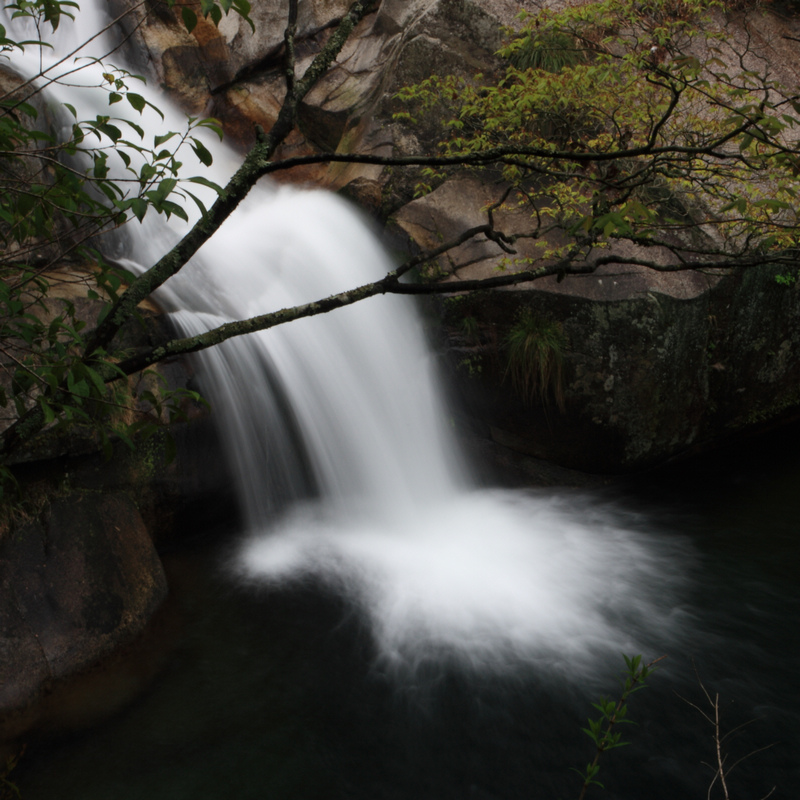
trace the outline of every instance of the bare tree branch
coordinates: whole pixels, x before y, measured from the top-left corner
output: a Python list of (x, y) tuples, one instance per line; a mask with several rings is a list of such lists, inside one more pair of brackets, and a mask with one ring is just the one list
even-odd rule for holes
[(284, 36), (285, 54), (285, 67), (287, 98), (293, 98), (295, 89), (296, 77), (296, 66), (295, 39), (297, 26), (298, 6), (298, 0), (289, 0), (289, 8), (287, 25)]

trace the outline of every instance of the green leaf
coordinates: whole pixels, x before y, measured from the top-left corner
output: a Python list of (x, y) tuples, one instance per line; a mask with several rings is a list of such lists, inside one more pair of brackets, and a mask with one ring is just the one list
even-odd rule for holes
[(250, 27), (252, 32), (255, 32), (255, 25), (249, 15), (251, 10), (251, 3), (246, 0), (234, 0), (234, 7), (235, 9)]
[(194, 202), (203, 216), (207, 216), (208, 213), (205, 204), (194, 194), (185, 189), (182, 190), (188, 195)]
[(88, 398), (90, 395), (90, 387), (85, 379), (80, 379), (72, 384), (71, 389), (72, 393), (81, 398)]
[(191, 146), (194, 152), (203, 165), (210, 166), (213, 162), (213, 158), (211, 154), (203, 144), (197, 139), (193, 139)]
[(139, 179), (140, 185), (143, 187), (156, 175), (157, 171), (156, 167), (148, 163), (142, 165), (140, 170)]
[(173, 131), (162, 135), (158, 135), (154, 137), (154, 149), (157, 148), (177, 135), (177, 133)]
[(115, 142), (122, 138), (122, 133), (119, 128), (109, 123), (96, 124), (96, 129), (103, 133), (110, 139)]
[(212, 130), (218, 137), (221, 142), (224, 137), (224, 132), (220, 121), (214, 118), (207, 118), (202, 120), (198, 124), (199, 127), (203, 127)]
[(95, 177), (102, 180), (108, 175), (107, 156), (105, 153), (96, 153), (94, 157), (94, 164), (93, 171)]
[(39, 396), (39, 404), (41, 409), (43, 413), (44, 419), (45, 424), (49, 424), (55, 419), (56, 415), (54, 411), (47, 401), (43, 396)]
[(160, 181), (157, 191), (158, 195), (162, 198), (165, 198), (171, 194), (177, 185), (177, 180), (173, 178), (168, 178)]
[(100, 396), (104, 395), (106, 391), (106, 385), (99, 373), (87, 366), (85, 368), (85, 372), (94, 385)]
[(145, 100), (141, 95), (134, 93), (129, 92), (126, 96), (128, 101), (133, 108), (137, 111), (141, 113), (144, 109), (147, 104)]
[(191, 33), (196, 26), (198, 21), (197, 16), (193, 10), (186, 6), (182, 6), (181, 13), (183, 22), (188, 32)]
[(225, 194), (223, 187), (208, 179), (202, 176), (194, 176), (188, 179), (189, 182), (205, 186), (213, 190), (221, 197)]
[(130, 209), (138, 220), (142, 223), (148, 208), (148, 202), (142, 198), (133, 198), (130, 204)]
[(162, 203), (160, 210), (169, 216), (174, 215), (187, 222), (188, 222), (188, 216), (183, 207), (176, 203), (170, 201), (166, 201)]

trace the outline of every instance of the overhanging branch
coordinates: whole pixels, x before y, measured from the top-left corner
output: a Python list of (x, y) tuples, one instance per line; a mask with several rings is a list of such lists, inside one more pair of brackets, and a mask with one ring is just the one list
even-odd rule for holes
[(273, 153), (295, 127), (298, 106), (305, 96), (328, 69), (342, 48), (355, 27), (374, 6), (378, 0), (356, 0), (301, 79), (294, 83), (294, 92), (285, 99), (276, 122), (270, 131), (259, 138), (221, 194), (208, 210), (175, 247), (154, 265), (135, 280), (114, 305), (87, 345), (87, 358), (99, 349), (105, 349), (127, 321), (133, 317), (137, 306), (170, 277), (178, 272), (211, 237), (244, 199), (263, 174)]
[[(260, 136), (218, 198), (182, 240), (149, 269), (136, 279), (113, 305), (108, 314), (87, 342), (82, 361), (86, 364), (92, 364), (105, 381), (115, 380), (113, 369), (97, 359), (98, 353), (104, 353), (123, 326), (136, 315), (137, 306), (170, 277), (178, 272), (213, 235), (244, 199), (259, 179), (275, 150), (295, 127), (298, 104), (328, 70), (356, 26), (377, 4), (377, 0), (355, 0), (325, 45), (300, 80), (295, 82), (294, 91), (283, 103), (277, 121), (270, 132)], [(39, 432), (46, 425), (42, 405), (38, 404), (22, 415), (0, 435), (0, 461), (7, 459), (10, 453)], [(59, 386), (46, 393), (48, 398), (58, 398), (64, 394), (64, 386)]]
[[(423, 255), (416, 256), (379, 280), (309, 303), (223, 324), (207, 332), (191, 337), (176, 339), (142, 352), (118, 364), (117, 369), (126, 374), (132, 374), (168, 358), (202, 351), (229, 339), (265, 330), (300, 319), (327, 313), (378, 295), (390, 294), (407, 295), (438, 295), (482, 291), (531, 283), (549, 276), (578, 275), (590, 275), (603, 267), (611, 265), (643, 267), (658, 272), (700, 271), (706, 269), (721, 270), (756, 266), (763, 263), (763, 258), (716, 259), (703, 262), (678, 261), (670, 264), (662, 264), (651, 260), (605, 255), (588, 262), (577, 262), (583, 248), (576, 247), (566, 256), (550, 264), (531, 269), (504, 273), (481, 279), (431, 282), (423, 281), (402, 282), (399, 278), (426, 261), (472, 238), (490, 233), (493, 229), (488, 224), (471, 229), (457, 239)], [(797, 263), (796, 252), (770, 258), (770, 263), (793, 265)]]

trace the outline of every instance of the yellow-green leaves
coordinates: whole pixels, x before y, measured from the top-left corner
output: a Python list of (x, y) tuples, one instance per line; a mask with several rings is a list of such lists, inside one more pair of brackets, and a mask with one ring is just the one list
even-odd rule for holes
[(531, 221), (541, 241), (534, 246), (542, 258), (560, 258), (571, 249), (584, 255), (617, 239), (629, 239), (638, 246), (660, 244), (686, 259), (693, 248), (710, 260), (794, 248), (799, 237), (794, 209), (800, 188), (800, 147), (791, 134), (800, 119), (800, 106), (793, 93), (774, 80), (748, 36), (737, 37), (722, 21), (723, 6), (702, 0), (601, 0), (520, 15), (522, 26), (498, 53), (507, 63), (497, 78), (434, 76), (398, 94), (406, 107), (397, 120), (431, 126), (440, 118), (441, 154), (465, 168), (501, 170), (502, 179), (514, 189), (507, 197), (507, 205), (533, 203), (537, 211)]

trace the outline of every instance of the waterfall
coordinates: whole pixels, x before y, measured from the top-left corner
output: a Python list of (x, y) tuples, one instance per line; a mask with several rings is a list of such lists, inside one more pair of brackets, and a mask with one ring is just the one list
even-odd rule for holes
[[(403, 670), (430, 659), (453, 658), (472, 667), (498, 669), (534, 662), (566, 668), (590, 665), (610, 654), (660, 648), (679, 627), (683, 575), (688, 557), (680, 544), (647, 533), (642, 519), (579, 494), (487, 490), (475, 486), (457, 450), (434, 367), (409, 299), (379, 297), (337, 311), (231, 341), (197, 356), (198, 372), (220, 428), (240, 496), (247, 528), (229, 565), (232, 580), (264, 586), (314, 579), (334, 588), (365, 615), (383, 662)], [(189, 265), (158, 292), (157, 298), (184, 333), (192, 334), (220, 323), (314, 300), (377, 278), (393, 266), (369, 226), (344, 201), (324, 192), (265, 186), (258, 187)], [(185, 230), (181, 222), (169, 225), (127, 225), (129, 263), (148, 267)], [(235, 164), (235, 157), (216, 146), (214, 180), (223, 184)], [(166, 123), (151, 114), (145, 124), (176, 129), (177, 112), (169, 111)], [(153, 103), (164, 110), (168, 100), (157, 96)]]
[[(399, 297), (378, 299), (232, 341), (199, 355), (200, 371), (219, 419), (230, 462), (237, 476), (248, 526), (255, 529), (273, 518), (275, 508), (311, 493), (343, 513), (370, 507), (376, 512), (405, 508), (449, 495), (464, 482), (453, 443), (445, 429), (446, 415), (413, 309)], [(200, 252), (190, 268), (167, 284), (161, 298), (178, 311), (174, 320), (186, 335), (228, 320), (244, 318), (319, 299), (378, 278), (393, 266), (373, 234), (352, 209), (332, 194), (283, 188), (257, 191)]]
[[(610, 652), (641, 650), (653, 624), (663, 638), (673, 629), (673, 604), (682, 584), (680, 547), (642, 533), (642, 521), (583, 496), (478, 489), (471, 480), (453, 438), (437, 377), (412, 304), (405, 298), (383, 297), (233, 341), (200, 354), (198, 369), (217, 418), (239, 486), (248, 532), (230, 570), (235, 580), (274, 585), (313, 578), (345, 596), (369, 620), (384, 663), (404, 671), (428, 660), (456, 657), (473, 666), (498, 670), (534, 661), (566, 668), (590, 665)], [(224, 321), (310, 301), (381, 276), (392, 266), (372, 232), (355, 211), (330, 193), (282, 188), (257, 192), (200, 252), (197, 260), (164, 288), (178, 324), (186, 335)]]

